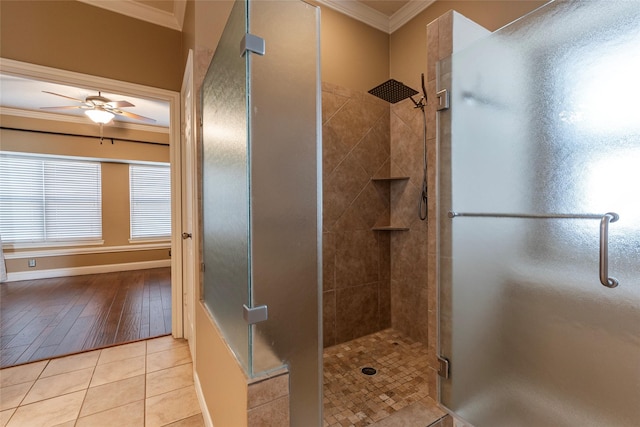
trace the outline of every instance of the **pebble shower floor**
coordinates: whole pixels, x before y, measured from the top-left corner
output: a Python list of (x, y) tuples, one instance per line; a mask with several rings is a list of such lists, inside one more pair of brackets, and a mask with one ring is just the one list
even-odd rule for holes
[[(385, 418), (415, 402), (425, 399), (429, 395), (426, 374), (428, 367), (426, 346), (410, 339), (391, 329), (387, 329), (382, 331), (325, 349), (323, 357), (324, 365), (324, 427), (357, 427), (370, 425)], [(361, 372), (363, 367), (374, 367), (378, 372), (374, 375), (366, 375)]]

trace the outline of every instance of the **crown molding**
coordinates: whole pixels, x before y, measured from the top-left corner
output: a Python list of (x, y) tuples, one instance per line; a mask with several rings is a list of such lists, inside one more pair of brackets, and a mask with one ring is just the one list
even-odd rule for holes
[(83, 3), (102, 8), (117, 13), (165, 27), (175, 30), (181, 31), (183, 25), (184, 15), (186, 7), (186, 0), (179, 0), (174, 3), (174, 11), (173, 13), (158, 9), (143, 3), (129, 0), (77, 0)]
[(180, 30), (181, 31), (184, 25), (184, 20), (186, 12), (187, 0), (174, 0), (174, 8), (173, 13)]
[(393, 33), (420, 13), (435, 2), (437, 0), (424, 0), (412, 1), (410, 0), (408, 3), (392, 15), (389, 19), (389, 34)]
[(370, 26), (386, 33), (389, 33), (389, 19), (386, 15), (371, 8), (357, 1), (349, 0), (315, 0), (318, 4), (323, 5), (362, 22)]

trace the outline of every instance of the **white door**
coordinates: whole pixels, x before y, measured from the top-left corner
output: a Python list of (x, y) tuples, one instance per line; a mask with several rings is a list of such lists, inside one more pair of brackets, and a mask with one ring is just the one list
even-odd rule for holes
[(195, 96), (193, 86), (193, 55), (190, 49), (185, 70), (181, 92), (182, 114), (181, 126), (182, 150), (181, 156), (182, 160), (182, 223), (183, 275), (184, 333), (190, 344), (192, 354), (194, 354), (195, 328), (195, 284), (198, 279), (197, 242), (197, 223), (195, 215), (197, 214), (197, 154), (194, 125), (195, 107), (194, 109)]

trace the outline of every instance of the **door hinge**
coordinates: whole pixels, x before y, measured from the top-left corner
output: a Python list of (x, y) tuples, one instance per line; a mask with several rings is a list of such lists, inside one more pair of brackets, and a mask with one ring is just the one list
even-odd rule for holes
[(446, 110), (450, 108), (450, 104), (449, 93), (447, 89), (444, 89), (437, 92), (436, 96), (438, 100), (437, 111), (439, 111)]
[(448, 359), (442, 356), (438, 356), (438, 372), (437, 372), (439, 376), (445, 379), (448, 379), (450, 375), (450, 363)]
[(267, 306), (263, 305), (249, 308), (247, 305), (243, 305), (243, 316), (245, 320), (248, 324), (253, 324), (261, 322), (267, 320), (268, 316)]
[(248, 33), (246, 33), (242, 39), (240, 46), (240, 50), (241, 56), (245, 55), (247, 51), (255, 53), (259, 55), (265, 55), (265, 40), (258, 36)]
[(205, 262), (201, 263), (200, 267), (202, 272), (206, 271), (205, 270), (205, 263), (203, 263)]

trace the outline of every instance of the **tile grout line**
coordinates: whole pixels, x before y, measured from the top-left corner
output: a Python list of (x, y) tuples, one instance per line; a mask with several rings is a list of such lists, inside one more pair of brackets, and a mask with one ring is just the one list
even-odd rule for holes
[(98, 363), (102, 354), (102, 350), (99, 350), (98, 356), (95, 363), (93, 367), (93, 370), (84, 396), (74, 423), (74, 427), (77, 425), (80, 418), (80, 414), (82, 413), (82, 409), (84, 406), (88, 393), (89, 389), (91, 388), (91, 384), (93, 380), (94, 375), (98, 365)]

